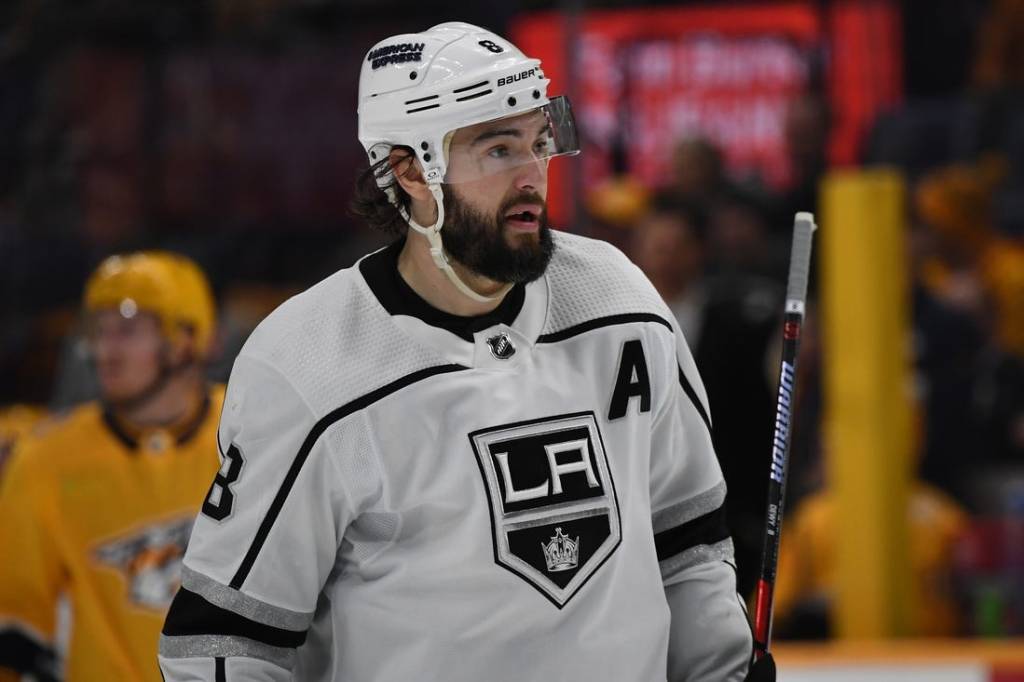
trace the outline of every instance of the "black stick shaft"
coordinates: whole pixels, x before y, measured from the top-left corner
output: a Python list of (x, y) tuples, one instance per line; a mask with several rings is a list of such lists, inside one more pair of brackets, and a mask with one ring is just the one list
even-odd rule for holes
[(755, 654), (759, 659), (766, 654), (770, 645), (774, 590), (781, 532), (788, 460), (795, 406), (794, 397), (796, 385), (797, 361), (804, 316), (813, 232), (816, 228), (813, 215), (809, 213), (797, 213), (795, 221), (783, 330), (782, 357), (779, 375), (775, 423), (771, 449), (771, 459), (761, 571), (757, 587), (754, 620), (754, 636)]

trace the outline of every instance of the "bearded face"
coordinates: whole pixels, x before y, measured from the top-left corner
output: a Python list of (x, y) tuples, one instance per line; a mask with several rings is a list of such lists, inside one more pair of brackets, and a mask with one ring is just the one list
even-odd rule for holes
[(462, 197), (458, 186), (447, 185), (445, 189), (445, 220), (442, 233), (445, 249), (452, 258), (476, 274), (498, 282), (514, 283), (528, 283), (542, 276), (554, 252), (554, 244), (547, 221), (545, 201), (538, 193), (530, 191), (516, 191), (502, 201), (496, 211), (488, 212), (471, 205), (467, 199)]

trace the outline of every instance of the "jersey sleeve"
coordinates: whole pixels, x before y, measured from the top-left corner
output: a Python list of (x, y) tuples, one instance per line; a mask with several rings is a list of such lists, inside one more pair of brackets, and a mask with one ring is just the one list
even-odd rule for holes
[(344, 449), (341, 425), (328, 415), (319, 418), (303, 397), (279, 371), (264, 360), (242, 355), (236, 361), (227, 390), (218, 436), (222, 465), (199, 512), (184, 560), (181, 587), (170, 608), (161, 637), (159, 663), (167, 682), (202, 680), (289, 680), (297, 648), (304, 643), (321, 591), (335, 565), (342, 536), (355, 511), (349, 482), (337, 468), (336, 454)]
[(752, 637), (743, 602), (737, 594), (732, 542), (726, 524), (726, 486), (712, 445), (710, 413), (705, 390), (690, 352), (674, 320), (672, 335), (660, 334), (664, 343), (660, 370), (669, 378), (653, 420), (651, 462), (651, 508), (655, 545), (671, 616), (668, 676), (669, 682), (737, 682), (745, 677), (752, 651)]
[(30, 446), (15, 452), (0, 486), (0, 546), (5, 559), (0, 565), (0, 670), (31, 674), (40, 679), (55, 679), (56, 659), (53, 645), (56, 623), (56, 608), (62, 584), (63, 564), (57, 539), (60, 525), (56, 524), (52, 482), (39, 462), (46, 453)]
[(685, 567), (711, 560), (733, 562), (732, 544), (726, 524), (725, 508), (726, 486), (711, 440), (711, 422), (706, 393), (689, 350), (673, 321), (674, 338), (665, 342), (662, 371), (666, 377), (665, 395), (654, 416), (651, 459), (651, 505), (656, 547), (663, 578), (668, 582)]

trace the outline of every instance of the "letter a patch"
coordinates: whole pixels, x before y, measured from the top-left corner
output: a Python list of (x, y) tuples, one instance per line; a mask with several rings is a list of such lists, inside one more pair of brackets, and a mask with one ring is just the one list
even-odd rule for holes
[(639, 397), (639, 413), (649, 412), (651, 408), (651, 388), (647, 364), (641, 340), (635, 339), (624, 342), (622, 349), (617, 376), (610, 405), (608, 417), (609, 421), (623, 417), (627, 414), (630, 400), (635, 397)]

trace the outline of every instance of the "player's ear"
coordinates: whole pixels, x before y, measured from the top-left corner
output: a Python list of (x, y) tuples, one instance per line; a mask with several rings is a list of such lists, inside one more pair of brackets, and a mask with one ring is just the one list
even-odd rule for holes
[(424, 200), (431, 199), (431, 195), (424, 177), (419, 160), (407, 149), (396, 148), (391, 150), (389, 160), (394, 176), (401, 187), (415, 200)]
[(169, 340), (168, 349), (171, 366), (176, 367), (191, 363), (197, 356), (196, 351), (195, 336), (192, 330), (181, 326), (177, 331), (173, 338)]

